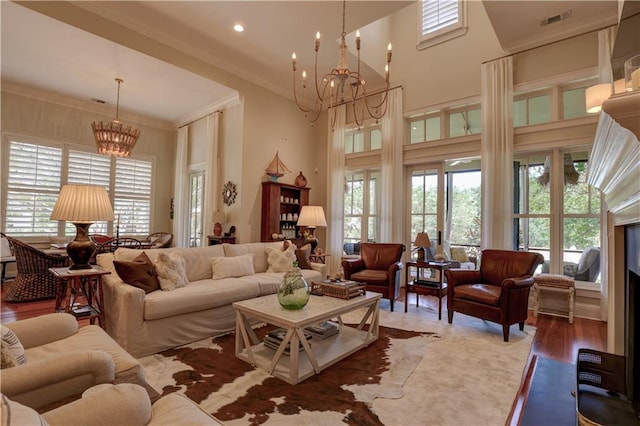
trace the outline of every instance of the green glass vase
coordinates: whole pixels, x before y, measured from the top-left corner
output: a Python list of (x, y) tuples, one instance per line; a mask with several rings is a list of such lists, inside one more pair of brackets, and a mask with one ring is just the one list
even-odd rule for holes
[(295, 310), (303, 308), (308, 303), (310, 295), (310, 287), (302, 275), (300, 268), (295, 267), (284, 275), (283, 281), (279, 286), (277, 295), (279, 303), (284, 309)]

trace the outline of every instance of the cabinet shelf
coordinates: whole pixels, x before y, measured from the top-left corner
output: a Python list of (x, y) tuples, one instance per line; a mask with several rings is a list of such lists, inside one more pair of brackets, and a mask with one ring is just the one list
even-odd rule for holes
[[(308, 205), (310, 188), (301, 188), (296, 186), (275, 182), (268, 181), (262, 183), (262, 201), (261, 224), (261, 241), (265, 242), (274, 241), (273, 234), (284, 234), (283, 230), (284, 226), (294, 226), (289, 232), (295, 233), (284, 238), (288, 239), (295, 239), (300, 232), (300, 228), (296, 226), (297, 220), (282, 220), (282, 214), (299, 215), (303, 206)], [(285, 199), (298, 200), (298, 202), (293, 202), (281, 201)]]

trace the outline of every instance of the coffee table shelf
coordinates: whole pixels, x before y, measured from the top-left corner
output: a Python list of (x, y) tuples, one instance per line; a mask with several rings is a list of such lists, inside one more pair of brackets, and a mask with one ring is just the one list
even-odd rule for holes
[[(279, 306), (276, 295), (271, 295), (234, 303), (236, 311), (236, 356), (241, 359), (291, 384), (296, 384), (316, 374), (366, 346), (378, 338), (379, 326), (379, 303), (381, 295), (377, 293), (367, 293), (362, 296), (347, 300), (322, 296), (311, 296), (308, 306), (298, 311), (288, 311)], [(265, 346), (257, 337), (250, 326), (256, 319), (286, 329), (288, 334), (277, 351)], [(339, 333), (324, 339), (312, 339), (309, 344), (301, 339), (304, 328), (309, 325), (337, 318), (339, 325)], [(361, 308), (366, 309), (357, 328), (343, 325), (341, 316)], [(300, 351), (292, 351), (290, 355), (284, 355), (284, 348), (288, 342), (295, 349), (301, 340), (304, 348)], [(369, 326), (365, 331), (364, 326), (369, 322)]]

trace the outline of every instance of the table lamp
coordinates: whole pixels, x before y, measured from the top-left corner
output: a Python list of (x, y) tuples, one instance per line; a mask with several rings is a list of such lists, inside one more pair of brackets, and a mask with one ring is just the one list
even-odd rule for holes
[(326, 228), (327, 224), (322, 206), (302, 206), (302, 208), (297, 222), (297, 226), (302, 227), (306, 227), (309, 233), (305, 240), (305, 242), (310, 244), (312, 249), (311, 252), (314, 253), (318, 243), (318, 241), (314, 234), (315, 228), (319, 226)]
[(425, 231), (420, 233), (418, 233), (415, 239), (414, 244), (417, 248), (417, 253), (418, 261), (425, 262), (425, 248), (431, 247), (431, 243), (428, 235)]
[(76, 228), (76, 238), (67, 245), (67, 252), (73, 263), (68, 269), (72, 270), (92, 268), (89, 262), (95, 250), (95, 243), (88, 238), (89, 227), (96, 221), (114, 221), (114, 212), (107, 192), (104, 187), (89, 185), (63, 185), (50, 217), (51, 220), (62, 220), (72, 222)]

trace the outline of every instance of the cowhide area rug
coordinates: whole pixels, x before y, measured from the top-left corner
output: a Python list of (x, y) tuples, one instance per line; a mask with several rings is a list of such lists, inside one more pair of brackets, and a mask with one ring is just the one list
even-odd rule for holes
[[(398, 309), (391, 313), (382, 301), (380, 336), (377, 341), (297, 385), (290, 385), (236, 358), (234, 354), (235, 334), (204, 340), (141, 359), (149, 384), (162, 394), (180, 391), (224, 423), (230, 425), (284, 424), (313, 425), (504, 425), (519, 387), (536, 328), (527, 326), (523, 333), (512, 325), (510, 343), (502, 342), (502, 326), (456, 313), (453, 324), (447, 324), (445, 311), (441, 322), (437, 320), (437, 312), (425, 312), (426, 306), (412, 306), (406, 314)], [(350, 315), (343, 317), (344, 323), (355, 322), (361, 314), (355, 313), (350, 322)], [(267, 326), (255, 330), (261, 338), (271, 327)]]

